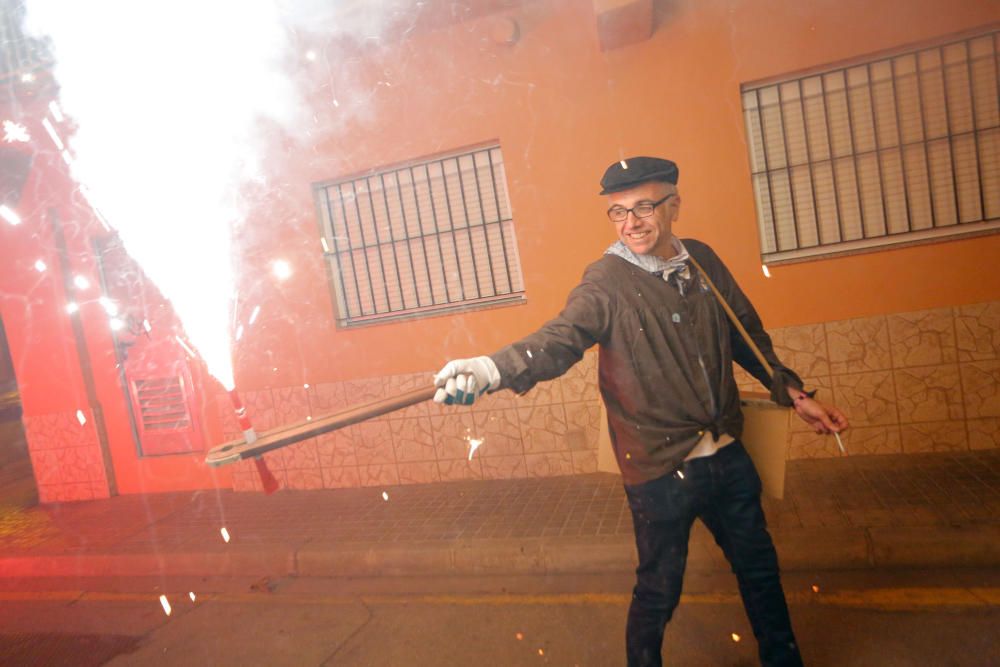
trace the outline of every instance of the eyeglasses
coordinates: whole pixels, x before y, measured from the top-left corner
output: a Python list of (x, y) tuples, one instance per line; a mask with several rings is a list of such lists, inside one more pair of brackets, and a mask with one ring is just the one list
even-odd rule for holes
[(673, 197), (672, 193), (655, 202), (640, 202), (633, 207), (628, 209), (621, 206), (614, 206), (608, 209), (607, 214), (609, 218), (612, 222), (622, 222), (626, 220), (630, 212), (637, 218), (645, 218), (652, 215), (656, 207)]

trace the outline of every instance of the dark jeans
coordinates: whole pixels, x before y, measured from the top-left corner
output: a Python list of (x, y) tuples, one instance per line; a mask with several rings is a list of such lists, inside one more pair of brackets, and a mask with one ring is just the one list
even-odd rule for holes
[(737, 578), (745, 609), (757, 640), (762, 664), (769, 666), (801, 665), (802, 661), (794, 637), (780, 580), (777, 556), (768, 531), (760, 501), (761, 483), (753, 464), (741, 443), (737, 441), (725, 447), (712, 456), (688, 461), (676, 472), (646, 483), (626, 487), (634, 524), (639, 561), (637, 580), (628, 615), (626, 638), (628, 665), (660, 666), (664, 629), (680, 599), (691, 527), (696, 516), (704, 522), (725, 554)]

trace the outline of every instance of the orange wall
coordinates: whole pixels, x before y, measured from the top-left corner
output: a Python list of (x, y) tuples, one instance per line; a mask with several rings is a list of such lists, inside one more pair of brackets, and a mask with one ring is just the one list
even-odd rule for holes
[[(451, 357), (487, 353), (528, 332), (557, 312), (583, 269), (613, 238), (597, 183), (608, 162), (636, 154), (668, 155), (680, 164), (683, 205), (677, 234), (702, 238), (719, 250), (772, 327), (983, 301), (1000, 296), (1000, 277), (975, 260), (1000, 254), (1000, 235), (775, 267), (770, 281), (762, 276), (739, 93), (739, 84), (984, 25), (995, 18), (995, 2), (871, 1), (705, 0), (668, 3), (651, 40), (602, 54), (598, 47), (595, 16), (589, 2), (533, 2), (510, 14), (520, 22), (522, 40), (511, 48), (491, 43), (489, 18), (461, 24), (384, 47), (347, 47), (316, 42), (323, 54), (306, 80), (315, 117), (301, 146), (286, 143), (270, 163), (274, 180), (249, 225), (243, 249), (244, 291), (263, 306), (261, 320), (238, 351), (238, 384), (251, 388), (429, 370)], [(526, 305), (339, 331), (335, 327), (310, 184), (496, 139), (503, 149), (528, 300)], [(292, 260), (297, 273), (287, 283), (275, 285), (266, 267), (276, 256)]]

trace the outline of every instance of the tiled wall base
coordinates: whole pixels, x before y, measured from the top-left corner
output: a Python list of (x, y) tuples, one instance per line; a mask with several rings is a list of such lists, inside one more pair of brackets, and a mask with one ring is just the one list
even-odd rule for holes
[(109, 490), (92, 411), (82, 410), (83, 424), (75, 412), (23, 417), (25, 434), (36, 478), (40, 502), (44, 503), (109, 498)]
[[(849, 455), (1000, 448), (1000, 302), (789, 327), (771, 331), (779, 358), (803, 376), (809, 388), (820, 388), (819, 399), (836, 404), (847, 413), (853, 425), (843, 439)], [(437, 406), (429, 402), (273, 452), (265, 458), (285, 488), (302, 489), (414, 484), (449, 480), (514, 478), (595, 472), (600, 418), (596, 350), (591, 350), (566, 376), (538, 386), (522, 398), (505, 391), (482, 398), (471, 408)], [(409, 391), (431, 383), (432, 372), (251, 392), (243, 396), (258, 430), (329, 414), (348, 406)], [(789, 436), (789, 458), (835, 457), (841, 455), (833, 437), (817, 435), (793, 416)], [(234, 489), (259, 489), (257, 474), (251, 463), (240, 463), (234, 474)], [(227, 399), (219, 396), (219, 410), (227, 426), (227, 440), (239, 436)], [(738, 367), (737, 378), (742, 390), (758, 392), (763, 388)], [(483, 440), (470, 460), (470, 440)]]

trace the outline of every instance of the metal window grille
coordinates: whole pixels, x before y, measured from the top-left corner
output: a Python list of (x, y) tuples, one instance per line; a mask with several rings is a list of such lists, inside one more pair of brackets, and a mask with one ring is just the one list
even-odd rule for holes
[(771, 262), (1000, 230), (1000, 110), (998, 106), (998, 30), (988, 33), (876, 58), (804, 76), (742, 86), (742, 98), (763, 260)]
[(524, 293), (501, 150), (497, 145), (462, 153), (448, 155), (355, 178), (315, 186), (327, 258), (341, 325), (352, 325), (524, 300)]

